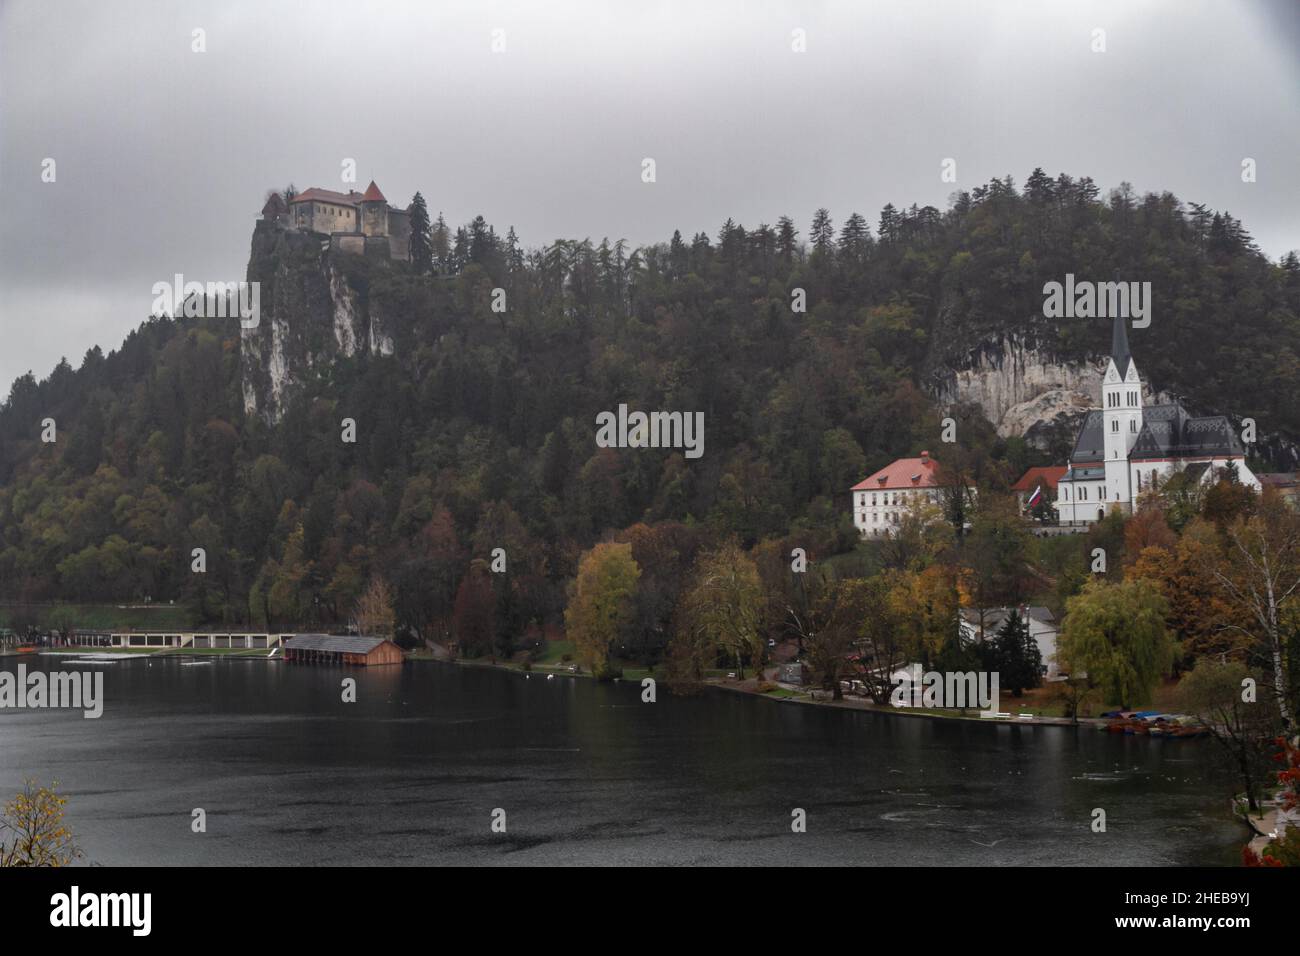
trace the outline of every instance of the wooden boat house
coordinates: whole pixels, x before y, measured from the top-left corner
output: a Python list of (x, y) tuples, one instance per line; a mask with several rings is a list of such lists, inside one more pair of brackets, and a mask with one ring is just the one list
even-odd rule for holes
[(392, 641), (378, 637), (348, 636), (317, 634), (304, 634), (289, 638), (283, 645), (283, 660), (292, 663), (317, 663), (339, 665), (369, 666), (402, 663), (404, 653)]

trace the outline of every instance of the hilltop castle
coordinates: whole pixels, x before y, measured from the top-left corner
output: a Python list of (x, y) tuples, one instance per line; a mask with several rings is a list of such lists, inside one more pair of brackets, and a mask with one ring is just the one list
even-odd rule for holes
[(1259, 490), (1262, 485), (1246, 464), (1243, 446), (1226, 415), (1193, 417), (1177, 402), (1143, 407), (1143, 384), (1129, 349), (1126, 320), (1117, 315), (1114, 320), (1111, 353), (1102, 384), (1102, 408), (1089, 412), (1079, 432), (1065, 472), (1057, 484), (1057, 500), (1053, 503), (1061, 525), (1085, 525), (1104, 518), (1107, 511), (1115, 507), (1126, 513), (1133, 512), (1140, 494), (1152, 490), (1175, 472), (1184, 472), (1200, 483), (1210, 484), (1225, 470), (1235, 470), (1238, 481)]
[(262, 219), (285, 228), (328, 236), (331, 250), (360, 255), (374, 253), (409, 262), (409, 210), (391, 207), (373, 179), (364, 193), (353, 191), (342, 193), (314, 187), (292, 196), (287, 203), (279, 193), (272, 194), (262, 210)]

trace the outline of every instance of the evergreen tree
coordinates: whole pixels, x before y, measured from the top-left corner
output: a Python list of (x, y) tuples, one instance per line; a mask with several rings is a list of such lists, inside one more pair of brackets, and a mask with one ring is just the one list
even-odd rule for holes
[(1018, 610), (1014, 610), (1006, 619), (988, 648), (986, 656), (986, 666), (999, 674), (999, 686), (1010, 690), (1014, 697), (1020, 697), (1025, 689), (1039, 686), (1041, 682), (1041, 652), (1036, 642), (1031, 636), (1027, 620), (1021, 616)]
[(410, 229), (409, 248), (412, 265), (418, 273), (427, 273), (433, 270), (431, 226), (425, 200), (417, 190), (409, 207), (409, 221)]
[(778, 220), (776, 232), (776, 254), (783, 265), (789, 267), (793, 262), (797, 249), (797, 238), (798, 234), (792, 219), (788, 216), (783, 215)]
[(442, 275), (451, 274), (451, 238), (449, 230), (441, 211), (431, 231), (431, 253), (432, 261), (437, 272)]
[(810, 229), (810, 235), (815, 253), (830, 254), (833, 249), (834, 235), (834, 227), (828, 210), (823, 207), (815, 212)]

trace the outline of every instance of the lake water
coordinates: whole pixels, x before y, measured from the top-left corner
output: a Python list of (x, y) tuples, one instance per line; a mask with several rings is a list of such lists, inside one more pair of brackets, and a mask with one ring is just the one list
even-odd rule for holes
[[(7, 800), (28, 776), (61, 782), (70, 823), (90, 861), (106, 864), (630, 864), (1127, 865), (1236, 864), (1245, 833), (1227, 812), (1231, 786), (1210, 740), (1168, 741), (1069, 728), (987, 725), (785, 704), (722, 691), (641, 703), (639, 685), (523, 674), (429, 662), (351, 670), (232, 659), (187, 666), (175, 659), (125, 659), (105, 666), (105, 715), (90, 721), (71, 711), (0, 710), (0, 795)], [(342, 703), (340, 685), (345, 676), (357, 679), (357, 703)], [(44, 655), (26, 666), (74, 670), (63, 660)], [(807, 833), (791, 833), (792, 809), (807, 811)], [(192, 809), (206, 810), (207, 833), (191, 833)], [(1091, 832), (1092, 810), (1107, 813), (1107, 833)], [(492, 812), (504, 809), (507, 833), (491, 833)], [(0, 669), (15, 671), (18, 659), (7, 657)]]

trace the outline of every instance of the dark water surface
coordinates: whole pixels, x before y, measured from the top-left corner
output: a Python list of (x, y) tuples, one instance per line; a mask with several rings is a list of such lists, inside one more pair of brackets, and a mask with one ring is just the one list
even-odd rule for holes
[[(346, 670), (226, 658), (188, 667), (176, 659), (128, 659), (93, 669), (44, 655), (26, 666), (104, 672), (106, 708), (98, 721), (67, 711), (0, 710), (0, 795), (7, 799), (28, 776), (58, 780), (68, 798), (68, 819), (90, 861), (106, 864), (594, 864), (1159, 865), (1237, 863), (1244, 833), (1227, 812), (1233, 782), (1221, 772), (1214, 743), (1115, 736), (1093, 730), (951, 722), (778, 703), (720, 691), (641, 704), (639, 687), (416, 661), (397, 667)], [(1106, 809), (1108, 833), (1092, 833), (1089, 824), (1094, 807)], [(342, 703), (339, 683), (356, 678), (358, 702)], [(807, 810), (807, 833), (791, 833), (791, 810)], [(192, 809), (207, 810), (207, 833), (191, 833)], [(507, 834), (490, 832), (493, 808), (506, 810)], [(15, 671), (18, 659), (9, 656), (0, 669)]]

